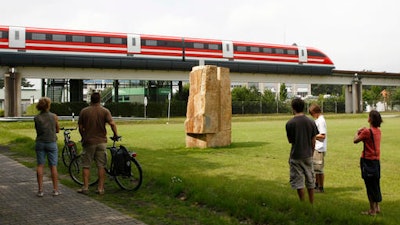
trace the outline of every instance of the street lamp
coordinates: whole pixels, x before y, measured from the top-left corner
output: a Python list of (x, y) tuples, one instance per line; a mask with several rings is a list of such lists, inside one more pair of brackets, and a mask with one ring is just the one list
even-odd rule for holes
[(357, 73), (354, 74), (353, 83), (357, 85), (360, 80), (360, 78), (359, 78)]

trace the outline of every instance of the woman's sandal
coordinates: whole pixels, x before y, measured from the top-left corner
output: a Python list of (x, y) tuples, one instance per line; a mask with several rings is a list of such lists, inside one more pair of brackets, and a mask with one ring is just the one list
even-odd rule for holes
[(102, 190), (96, 190), (95, 193), (100, 195), (104, 195), (105, 192), (103, 188)]

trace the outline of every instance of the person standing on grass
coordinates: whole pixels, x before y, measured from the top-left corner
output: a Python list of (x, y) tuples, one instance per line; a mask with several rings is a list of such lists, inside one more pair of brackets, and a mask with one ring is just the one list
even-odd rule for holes
[(318, 193), (324, 193), (324, 158), (326, 154), (327, 148), (327, 127), (325, 119), (322, 114), (320, 106), (316, 104), (312, 104), (309, 109), (309, 113), (314, 119), (319, 132), (316, 137), (315, 149), (313, 155), (313, 165), (315, 176), (315, 181), (316, 185), (315, 190)]
[[(355, 135), (353, 141), (355, 144), (362, 141), (364, 143), (363, 147), (363, 151), (361, 155), (360, 161), (360, 165), (362, 176), (366, 187), (370, 208), (368, 211), (362, 212), (362, 214), (367, 215), (375, 215), (381, 212), (379, 204), (382, 200), (382, 196), (380, 186), (380, 153), (381, 133), (380, 126), (383, 121), (379, 112), (375, 110), (370, 111), (368, 121), (370, 125), (369, 129), (364, 127), (359, 129)], [(370, 166), (377, 172), (370, 176), (363, 173), (363, 165), (362, 161), (365, 161), (366, 164)]]
[(319, 133), (314, 121), (307, 117), (304, 113), (305, 102), (299, 98), (292, 99), (291, 105), (294, 115), (295, 116), (286, 123), (286, 132), (288, 141), (291, 145), (290, 158), (289, 157), (290, 173), (290, 183), (292, 188), (297, 190), (298, 197), (303, 202), (305, 198), (305, 186), (307, 189), (310, 204), (313, 204), (314, 200), (314, 189), (315, 185), (314, 181), (313, 160), (313, 152), (315, 147), (316, 135)]
[(105, 171), (104, 168), (106, 166), (107, 160), (106, 150), (107, 136), (106, 123), (109, 124), (115, 137), (117, 137), (117, 128), (115, 123), (112, 118), (110, 111), (104, 107), (100, 105), (100, 94), (96, 92), (91, 94), (91, 105), (81, 110), (78, 121), (79, 131), (82, 138), (82, 142), (83, 150), (82, 154), (83, 170), (83, 179), (84, 183), (82, 188), (78, 190), (78, 193), (87, 194), (89, 193), (89, 188), (90, 166), (93, 160), (96, 162), (98, 170), (98, 179), (99, 177), (98, 188), (96, 193), (100, 194), (104, 194)]
[(36, 171), (37, 173), (38, 191), (37, 196), (42, 198), (44, 194), (43, 185), (43, 173), (46, 155), (47, 156), (48, 164), (50, 168), (53, 187), (53, 196), (57, 196), (61, 194), (58, 188), (58, 173), (57, 169), (58, 157), (57, 134), (60, 129), (57, 115), (48, 111), (50, 110), (51, 100), (46, 97), (41, 97), (36, 107), (40, 112), (34, 118), (35, 129), (37, 134), (35, 146), (37, 162), (37, 167)]

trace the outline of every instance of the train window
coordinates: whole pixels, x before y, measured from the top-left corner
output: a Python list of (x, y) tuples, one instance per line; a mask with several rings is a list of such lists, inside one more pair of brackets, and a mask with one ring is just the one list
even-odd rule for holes
[(32, 40), (46, 40), (46, 34), (38, 33), (32, 33)]
[(8, 38), (8, 32), (4, 31), (0, 31), (0, 38)]
[(184, 48), (194, 48), (194, 43), (188, 42), (184, 42)]
[(325, 57), (325, 55), (319, 52), (315, 51), (307, 51), (308, 56), (314, 56), (321, 57)]
[(164, 41), (158, 45), (162, 44), (160, 45), (170, 47), (181, 48), (182, 46), (182, 42), (178, 41)]
[(91, 38), (91, 42), (94, 43), (106, 43), (104, 41), (104, 37), (92, 36)]
[(167, 42), (166, 41), (162, 41), (158, 40), (157, 42), (157, 46), (167, 46)]
[(15, 38), (14, 36), (15, 40), (19, 40), (20, 38), (19, 31), (15, 31)]
[(264, 48), (261, 50), (265, 53), (269, 54), (273, 53), (273, 49), (271, 48)]
[(194, 42), (193, 47), (199, 49), (204, 49), (204, 44), (202, 43), (195, 43)]
[(136, 42), (136, 38), (134, 37), (133, 36), (132, 40), (131, 44), (132, 42), (132, 46), (136, 46), (137, 45)]
[(281, 49), (277, 48), (279, 49), (275, 49), (275, 53), (278, 54), (284, 54), (284, 49)]
[[(110, 38), (110, 43), (113, 44), (122, 44), (122, 38)], [(135, 40), (133, 37), (133, 43), (132, 41), (134, 47), (135, 45)]]
[(260, 51), (259, 47), (250, 47), (250, 52), (259, 52)]
[(246, 52), (247, 50), (248, 49), (244, 46), (237, 46), (237, 51)]
[(293, 50), (289, 49), (288, 51), (287, 49), (287, 54), (290, 55), (297, 55), (296, 50)]
[(76, 35), (72, 36), (72, 41), (75, 42), (85, 42), (85, 36), (74, 36)]
[(209, 44), (208, 47), (208, 49), (217, 50), (218, 50), (218, 45), (216, 44)]
[(145, 45), (148, 46), (157, 46), (157, 41), (155, 40), (145, 40)]
[(61, 41), (65, 42), (66, 40), (66, 35), (59, 35), (53, 34), (52, 36), (52, 40), (55, 41)]
[(8, 32), (4, 31), (0, 31), (0, 38), (8, 38)]

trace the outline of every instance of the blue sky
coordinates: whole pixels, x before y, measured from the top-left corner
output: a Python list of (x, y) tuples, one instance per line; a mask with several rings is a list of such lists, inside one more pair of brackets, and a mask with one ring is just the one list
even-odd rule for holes
[(228, 1), (208, 0), (195, 1), (189, 0), (154, 0), (150, 1), (122, 0), (109, 1), (99, 0), (94, 1), (90, 0), (83, 1), (73, 0), (65, 1), (33, 0), (3, 1), (0, 19), (2, 25), (25, 26), (51, 28), (80, 29), (86, 30), (167, 35), (269, 43), (280, 44), (290, 44), (295, 43), (299, 45), (316, 47), (326, 53), (335, 63), (336, 69), (345, 70), (369, 70), (377, 72), (391, 72), (400, 73), (400, 14), (398, 10), (400, 6), (400, 1), (392, 0), (377, 1), (367, 0), (340, 0), (332, 1), (310, 0), (299, 1), (291, 0), (232, 0)]

